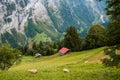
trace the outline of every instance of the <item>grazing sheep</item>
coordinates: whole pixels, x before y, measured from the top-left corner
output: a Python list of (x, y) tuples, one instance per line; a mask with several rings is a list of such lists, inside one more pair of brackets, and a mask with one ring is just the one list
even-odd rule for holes
[(67, 73), (70, 71), (67, 69), (63, 69), (64, 72)]
[(38, 72), (37, 69), (32, 69), (27, 71), (30, 72), (32, 74), (36, 74)]
[(83, 62), (86, 63), (88, 63), (88, 61)]

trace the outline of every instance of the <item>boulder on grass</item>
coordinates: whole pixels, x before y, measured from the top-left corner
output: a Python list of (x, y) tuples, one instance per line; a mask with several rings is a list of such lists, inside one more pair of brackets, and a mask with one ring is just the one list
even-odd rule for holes
[(35, 56), (35, 58), (38, 58), (42, 56), (40, 53), (36, 53)]

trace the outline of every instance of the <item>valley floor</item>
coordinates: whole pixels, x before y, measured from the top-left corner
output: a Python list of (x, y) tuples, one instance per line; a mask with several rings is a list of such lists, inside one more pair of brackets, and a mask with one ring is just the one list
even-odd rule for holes
[[(103, 50), (104, 48), (105, 47), (101, 48), (90, 50), (78, 52), (70, 52), (72, 53), (64, 56), (59, 56), (59, 54), (56, 54), (51, 56), (47, 56), (39, 58), (29, 57), (23, 57), (22, 62), (21, 64), (17, 65), (15, 65), (12, 67), (7, 71), (1, 71), (0, 74), (0, 80), (120, 80), (120, 76), (119, 78), (120, 73), (120, 69), (118, 68), (116, 68), (106, 67), (101, 64), (101, 59), (102, 59), (106, 56), (103, 54)], [(37, 69), (38, 71), (38, 73), (34, 74), (29, 73), (28, 70), (31, 69)], [(63, 69), (66, 69), (65, 68), (69, 70), (69, 72), (64, 74)]]

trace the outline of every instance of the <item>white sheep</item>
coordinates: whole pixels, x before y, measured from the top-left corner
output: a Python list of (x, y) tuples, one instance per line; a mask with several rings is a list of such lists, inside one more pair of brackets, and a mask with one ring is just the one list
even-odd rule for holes
[(64, 72), (67, 73), (70, 71), (67, 69), (63, 69)]
[(38, 72), (37, 69), (32, 69), (27, 71), (30, 72), (32, 74), (36, 74)]
[(88, 61), (83, 62), (86, 63), (88, 63)]

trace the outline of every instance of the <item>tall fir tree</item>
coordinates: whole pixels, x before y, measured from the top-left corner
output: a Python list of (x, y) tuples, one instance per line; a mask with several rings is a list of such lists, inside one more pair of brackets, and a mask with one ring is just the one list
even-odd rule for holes
[[(107, 58), (103, 60), (103, 64), (105, 64), (107, 66), (119, 66), (120, 67), (119, 63), (120, 65), (120, 57), (119, 53), (116, 52), (120, 50), (120, 44), (119, 46), (120, 42), (120, 0), (107, 0), (107, 4), (106, 11), (108, 16), (109, 14), (111, 21), (108, 25), (106, 33), (107, 35), (108, 40), (108, 44), (111, 46), (112, 47), (107, 48), (104, 52), (105, 52), (107, 56), (108, 54), (110, 58), (109, 59)], [(113, 46), (110, 45), (115, 45)]]
[(110, 45), (115, 45), (120, 44), (120, 22), (118, 21), (114, 21), (110, 23), (109, 23), (107, 28), (106, 35), (108, 39), (107, 44), (107, 45), (112, 46)]
[(107, 0), (106, 3), (107, 1), (107, 5), (106, 9), (107, 15), (109, 15), (113, 21), (114, 20), (120, 21), (120, 0)]
[(107, 4), (106, 11), (108, 16), (109, 14), (111, 21), (108, 25), (107, 31), (108, 43), (112, 43), (108, 45), (111, 45), (120, 44), (120, 0), (107, 0)]
[(66, 47), (70, 49), (72, 50), (70, 51), (79, 51), (80, 49), (80, 45), (81, 41), (80, 36), (77, 32), (77, 30), (74, 26), (70, 26), (67, 30), (63, 41), (64, 43), (64, 47)]

